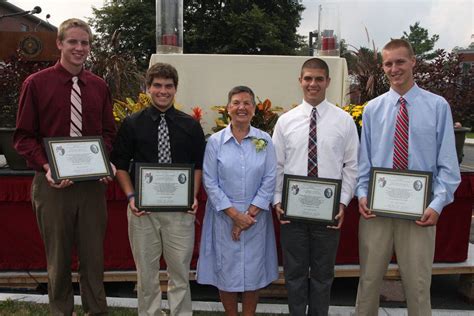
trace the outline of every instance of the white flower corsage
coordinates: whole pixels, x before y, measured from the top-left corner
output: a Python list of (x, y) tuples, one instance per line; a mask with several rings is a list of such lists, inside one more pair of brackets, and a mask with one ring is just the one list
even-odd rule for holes
[(268, 141), (262, 138), (252, 137), (252, 142), (255, 146), (257, 152), (259, 152), (265, 149), (268, 143)]

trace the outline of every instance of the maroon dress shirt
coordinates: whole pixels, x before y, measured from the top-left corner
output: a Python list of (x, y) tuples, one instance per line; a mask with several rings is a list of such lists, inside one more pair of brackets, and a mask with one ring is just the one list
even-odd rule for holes
[[(43, 171), (42, 165), (48, 163), (43, 143), (43, 137), (68, 137), (70, 132), (70, 117), (71, 113), (70, 98), (73, 75), (66, 70), (58, 63), (52, 67), (43, 70), (29, 76), (23, 83), (19, 100), (16, 129), (13, 140), (14, 146), (18, 153), (26, 158), (28, 166), (34, 170)], [(110, 92), (105, 82), (100, 78), (89, 71), (83, 70), (78, 76), (82, 102), (82, 136), (102, 136), (108, 152), (110, 152), (116, 131), (114, 122)]]

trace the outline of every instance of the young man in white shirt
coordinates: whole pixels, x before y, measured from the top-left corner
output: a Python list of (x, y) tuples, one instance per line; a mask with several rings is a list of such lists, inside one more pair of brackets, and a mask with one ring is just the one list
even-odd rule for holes
[[(286, 288), (288, 292), (288, 302), (291, 315), (305, 315), (307, 311), (313, 316), (328, 314), (331, 287), (334, 277), (334, 268), (339, 239), (339, 234), (344, 218), (344, 210), (353, 197), (356, 181), (357, 171), (358, 133), (354, 122), (349, 114), (326, 100), (326, 91), (330, 84), (329, 69), (327, 63), (318, 58), (311, 58), (303, 64), (299, 80), (304, 96), (303, 102), (280, 117), (274, 130), (273, 139), (277, 157), (277, 181), (274, 199), (275, 207), (278, 217), (285, 212), (281, 207), (281, 200), (284, 174), (321, 177), (342, 180), (339, 211), (335, 218), (337, 225), (333, 226), (315, 222), (281, 221), (281, 240)], [(310, 133), (313, 126), (316, 130), (316, 135)], [(315, 150), (311, 150), (311, 143), (315, 143)]]

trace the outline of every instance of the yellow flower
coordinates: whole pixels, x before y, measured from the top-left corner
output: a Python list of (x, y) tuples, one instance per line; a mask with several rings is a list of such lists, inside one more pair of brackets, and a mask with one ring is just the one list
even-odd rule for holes
[(115, 120), (118, 124), (122, 123), (124, 119), (128, 116), (145, 108), (151, 104), (151, 97), (144, 93), (140, 93), (138, 97), (138, 101), (136, 102), (131, 98), (126, 98), (125, 101), (118, 100), (114, 100), (113, 109), (113, 113)]
[(343, 110), (350, 114), (354, 121), (356, 125), (361, 127), (362, 125), (362, 115), (365, 107), (367, 103), (365, 103), (361, 105), (355, 104), (351, 104), (347, 105), (342, 108)]

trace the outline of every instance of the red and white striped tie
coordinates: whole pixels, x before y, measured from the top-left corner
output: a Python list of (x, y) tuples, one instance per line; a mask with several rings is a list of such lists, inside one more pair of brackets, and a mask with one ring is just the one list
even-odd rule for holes
[(70, 132), (70, 136), (73, 137), (82, 136), (82, 111), (81, 92), (78, 83), (78, 78), (79, 77), (75, 76), (71, 78), (73, 82), (71, 92), (71, 113)]
[(406, 100), (401, 96), (399, 100), (400, 104), (400, 108), (397, 117), (395, 130), (394, 141), (393, 166), (394, 169), (408, 169), (408, 150), (409, 128), (409, 121), (408, 112), (406, 106)]

